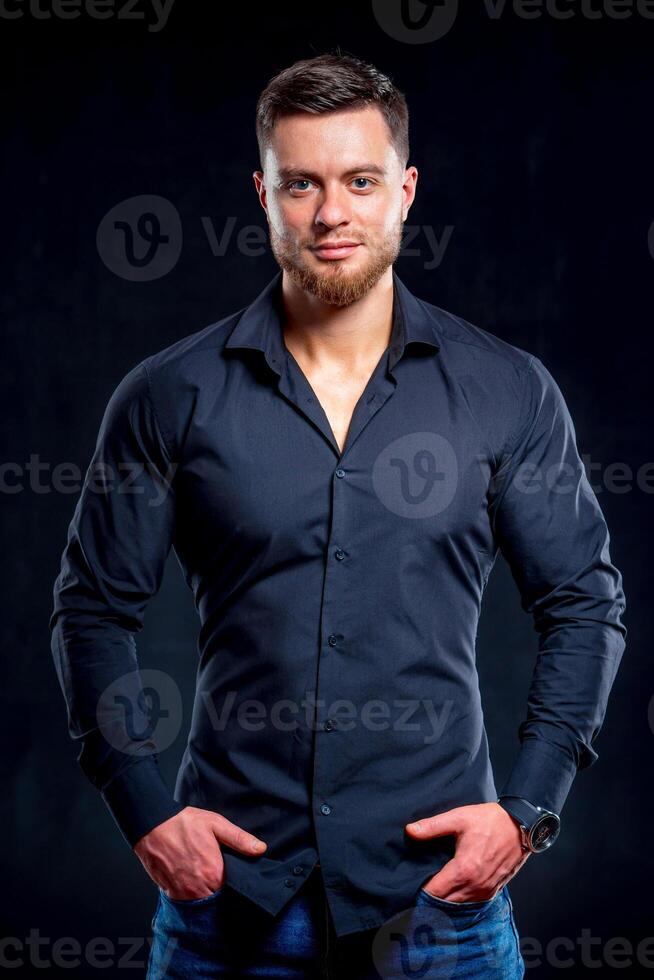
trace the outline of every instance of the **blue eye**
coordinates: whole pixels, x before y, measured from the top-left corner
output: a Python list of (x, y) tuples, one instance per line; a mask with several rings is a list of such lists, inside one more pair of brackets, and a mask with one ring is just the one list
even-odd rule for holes
[[(307, 177), (298, 177), (294, 180), (289, 181), (286, 185), (288, 190), (307, 191), (313, 182)], [(364, 187), (360, 184), (356, 184), (356, 190), (363, 191), (369, 190), (373, 182), (369, 177), (353, 177), (354, 182), (359, 181), (363, 181)], [(304, 187), (298, 187), (297, 184), (304, 184)]]

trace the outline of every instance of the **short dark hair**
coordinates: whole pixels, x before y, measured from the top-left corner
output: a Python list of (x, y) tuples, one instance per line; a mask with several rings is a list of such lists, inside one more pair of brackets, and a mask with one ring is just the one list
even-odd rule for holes
[(388, 77), (373, 66), (349, 54), (328, 53), (298, 61), (272, 78), (258, 99), (256, 110), (256, 132), (262, 168), (266, 149), (275, 124), (279, 118), (301, 112), (317, 114), (372, 105), (378, 107), (387, 122), (392, 142), (400, 160), (406, 167), (409, 156), (408, 109), (405, 98)]

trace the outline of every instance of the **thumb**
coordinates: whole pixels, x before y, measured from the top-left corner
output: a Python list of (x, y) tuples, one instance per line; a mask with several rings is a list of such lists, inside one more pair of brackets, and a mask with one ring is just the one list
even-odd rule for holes
[(459, 833), (461, 829), (461, 824), (459, 808), (455, 808), (430, 817), (422, 818), (418, 821), (407, 824), (405, 828), (410, 835), (417, 839), (423, 839)]
[(219, 841), (236, 850), (249, 855), (263, 853), (267, 847), (266, 843), (221, 815), (217, 815), (211, 826), (212, 831)]

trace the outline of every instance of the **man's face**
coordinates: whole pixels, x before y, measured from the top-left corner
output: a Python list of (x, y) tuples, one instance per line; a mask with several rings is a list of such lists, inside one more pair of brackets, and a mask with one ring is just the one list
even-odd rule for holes
[(385, 119), (376, 107), (314, 115), (303, 112), (277, 120), (263, 163), (264, 169), (253, 174), (259, 197), (267, 214), (272, 251), (278, 263), (299, 287), (332, 305), (343, 306), (359, 300), (376, 284), (399, 254), (404, 221), (415, 194), (416, 167), (404, 168), (395, 151)]

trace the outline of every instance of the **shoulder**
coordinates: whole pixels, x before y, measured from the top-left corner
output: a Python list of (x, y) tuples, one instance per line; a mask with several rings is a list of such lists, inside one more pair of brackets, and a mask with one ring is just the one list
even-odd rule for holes
[(511, 394), (521, 399), (541, 400), (547, 395), (556, 400), (563, 398), (556, 380), (548, 368), (534, 352), (511, 343), (500, 336), (453, 313), (428, 302), (421, 301), (432, 317), (436, 331), (441, 342), (444, 359), (462, 377), (483, 379), (484, 385), (501, 391), (508, 382)]
[(223, 387), (227, 361), (221, 356), (226, 341), (243, 310), (239, 310), (194, 332), (187, 334), (168, 346), (147, 356), (135, 369), (143, 372), (147, 380), (149, 398), (166, 428), (174, 429), (180, 415), (184, 416), (191, 412), (201, 392), (217, 392)]
[(569, 425), (571, 421), (561, 389), (549, 369), (534, 352), (511, 343), (497, 334), (433, 304), (421, 300), (431, 318), (440, 343), (439, 355), (443, 371), (465, 399), (469, 408), (485, 431), (500, 435), (504, 446), (515, 440), (522, 431), (527, 430), (540, 418), (544, 424), (560, 417)]
[(145, 357), (128, 370), (117, 384), (110, 398), (105, 415), (104, 426), (127, 423), (131, 428), (157, 425), (173, 452), (180, 445), (188, 420), (192, 416), (200, 391), (218, 392), (222, 384), (226, 361), (219, 354), (243, 310), (239, 310), (211, 324), (182, 337), (173, 343)]
[(513, 344), (487, 329), (472, 323), (461, 316), (423, 300), (423, 304), (432, 319), (446, 356), (456, 365), (473, 370), (493, 370), (508, 374), (515, 374), (523, 378), (531, 369), (536, 354)]
[(152, 379), (160, 382), (193, 373), (203, 361), (215, 364), (235, 324), (245, 308), (226, 316), (217, 321), (194, 332), (187, 334), (168, 346), (148, 356), (142, 363), (147, 375)]

